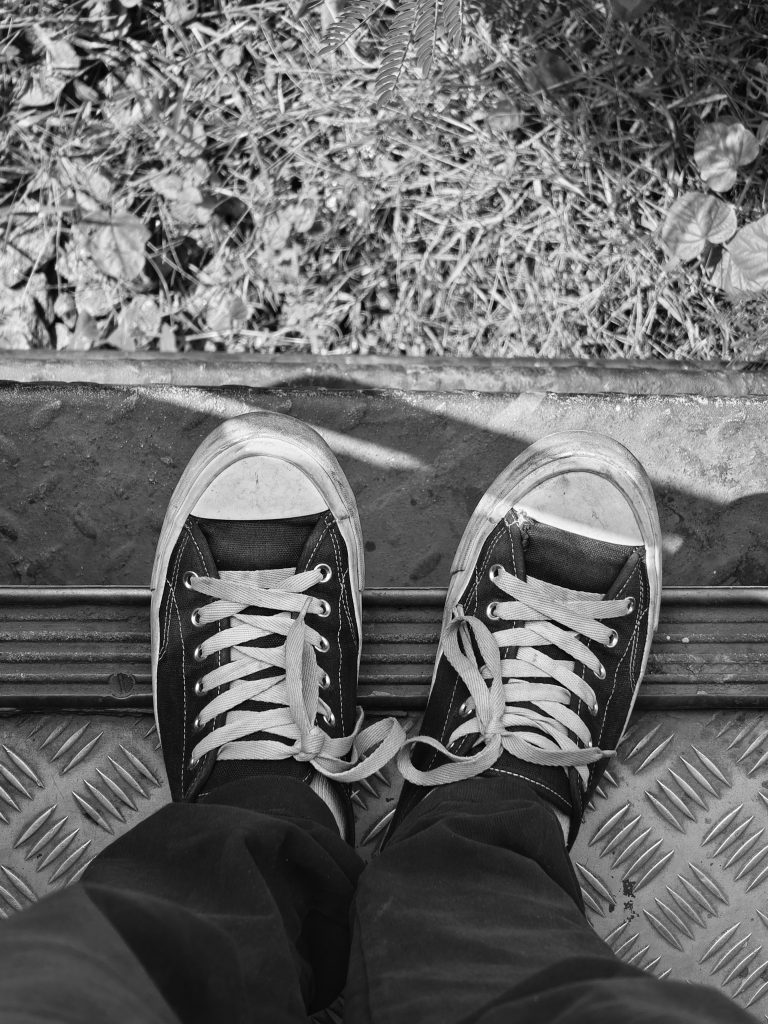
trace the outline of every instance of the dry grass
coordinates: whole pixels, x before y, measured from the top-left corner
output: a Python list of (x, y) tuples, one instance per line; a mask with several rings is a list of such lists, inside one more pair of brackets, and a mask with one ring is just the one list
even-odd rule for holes
[[(428, 81), (409, 69), (396, 108), (376, 110), (374, 88), (383, 36), (391, 13), (384, 9), (354, 53), (317, 57), (323, 38), (318, 12), (297, 21), (298, 1), (264, 0), (253, 6), (230, 0), (202, 0), (190, 21), (178, 18), (182, 0), (147, 0), (127, 10), (116, 0), (0, 0), (0, 141), (0, 214), (7, 244), (0, 266), (0, 334), (8, 345), (284, 351), (763, 360), (768, 296), (734, 304), (712, 289), (701, 266), (667, 267), (655, 233), (678, 191), (700, 186), (691, 151), (701, 122), (732, 114), (754, 130), (768, 114), (768, 5), (747, 0), (669, 0), (630, 26), (607, 16), (598, 0), (507, 0), (474, 8), (460, 55), (441, 48)], [(146, 270), (132, 282), (103, 276), (84, 247), (84, 223), (129, 210), (149, 229)], [(80, 68), (56, 72), (64, 85), (52, 107), (23, 106), (25, 92), (48, 60), (38, 28), (73, 44)], [(763, 153), (733, 193), (740, 224), (768, 212)]]

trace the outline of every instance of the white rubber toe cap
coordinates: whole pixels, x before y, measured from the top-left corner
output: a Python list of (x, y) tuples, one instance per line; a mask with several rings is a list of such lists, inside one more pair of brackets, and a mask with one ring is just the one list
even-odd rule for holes
[(196, 502), (191, 512), (197, 517), (224, 520), (263, 520), (289, 518), (321, 513), (328, 508), (327, 501), (309, 477), (297, 466), (280, 458), (267, 456), (252, 456), (237, 460), (219, 473)]
[(595, 473), (583, 472), (565, 472), (541, 483), (515, 503), (515, 508), (542, 523), (574, 533), (604, 541), (631, 546), (643, 544), (643, 538), (631, 507), (622, 492), (609, 480)]

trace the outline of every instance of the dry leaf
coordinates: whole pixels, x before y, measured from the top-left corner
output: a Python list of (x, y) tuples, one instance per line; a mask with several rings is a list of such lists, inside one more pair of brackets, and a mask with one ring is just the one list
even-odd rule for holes
[(198, 0), (164, 0), (164, 9), (166, 18), (171, 25), (182, 25), (194, 19), (198, 13)]
[(242, 326), (250, 314), (248, 307), (239, 296), (226, 293), (219, 296), (209, 304), (205, 316), (206, 324), (211, 331), (224, 332), (235, 330)]
[(107, 276), (127, 282), (134, 280), (143, 271), (145, 260), (145, 248), (151, 234), (141, 220), (132, 214), (124, 212), (114, 215), (109, 223), (99, 228), (88, 238), (87, 247), (97, 267)]
[(488, 126), (499, 131), (515, 131), (521, 128), (524, 121), (524, 117), (518, 106), (511, 100), (503, 100), (497, 104), (495, 108), (488, 112), (486, 119)]
[(610, 0), (610, 4), (615, 14), (619, 17), (626, 21), (632, 21), (648, 11), (654, 4), (656, 0)]

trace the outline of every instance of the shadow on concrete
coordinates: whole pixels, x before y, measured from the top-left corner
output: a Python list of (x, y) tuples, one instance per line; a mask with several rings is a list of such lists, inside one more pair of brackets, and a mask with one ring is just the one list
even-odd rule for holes
[(258, 408), (295, 415), (318, 429), (335, 450), (357, 497), (366, 542), (367, 586), (443, 586), (464, 524), (490, 481), (533, 440), (558, 429), (594, 429), (618, 438), (645, 464), (654, 485), (664, 536), (664, 585), (765, 585), (768, 581), (768, 460), (763, 439), (768, 437), (768, 400), (760, 398), (704, 399), (669, 396), (437, 393), (348, 390), (302, 389), (293, 381), (289, 389), (136, 387), (0, 383), (0, 464), (3, 468), (3, 500), (0, 509), (0, 561), (3, 584), (147, 585), (159, 530), (171, 492), (194, 449), (221, 420)]

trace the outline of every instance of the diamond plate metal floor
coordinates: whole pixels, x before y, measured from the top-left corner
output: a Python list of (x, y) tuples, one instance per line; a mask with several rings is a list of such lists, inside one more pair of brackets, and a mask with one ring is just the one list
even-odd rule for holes
[[(573, 855), (591, 923), (621, 957), (654, 973), (719, 986), (763, 1021), (768, 1019), (768, 888), (768, 836), (765, 829), (768, 800), (768, 715), (758, 711), (664, 711), (636, 714), (585, 821)], [(57, 714), (8, 715), (0, 720), (0, 912), (4, 917), (55, 889), (77, 880), (90, 860), (114, 838), (170, 799), (153, 719), (150, 714)], [(397, 798), (400, 783), (392, 767), (354, 789), (359, 850), (366, 860), (375, 855)], [(404, 716), (409, 731), (418, 725), (418, 712)]]

